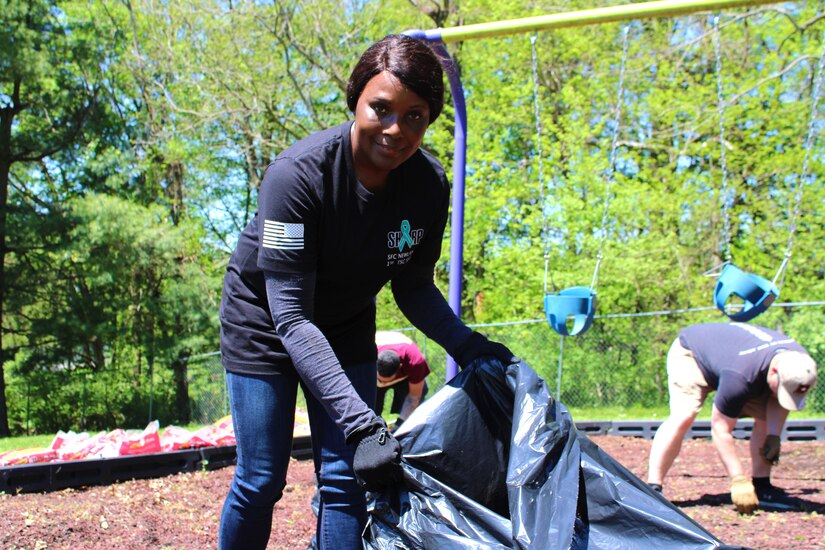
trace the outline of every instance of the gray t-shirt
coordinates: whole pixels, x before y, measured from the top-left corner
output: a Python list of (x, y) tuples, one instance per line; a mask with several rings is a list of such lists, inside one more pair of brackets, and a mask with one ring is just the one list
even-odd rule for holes
[(774, 355), (783, 350), (807, 353), (805, 349), (791, 338), (773, 330), (755, 325), (735, 323), (712, 323), (692, 325), (679, 332), (680, 344), (692, 353), (709, 386), (717, 391), (713, 401), (719, 411), (730, 417), (738, 417), (748, 400), (770, 391), (767, 382), (767, 372)]

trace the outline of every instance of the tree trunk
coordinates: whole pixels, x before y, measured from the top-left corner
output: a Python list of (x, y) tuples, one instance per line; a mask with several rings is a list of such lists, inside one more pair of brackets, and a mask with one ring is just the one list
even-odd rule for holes
[(190, 355), (190, 350), (182, 350), (172, 364), (173, 375), (175, 387), (175, 410), (177, 421), (184, 425), (190, 423), (190, 406), (188, 390), (188, 363)]
[[(10, 179), (11, 157), (11, 133), (12, 123), (15, 113), (13, 106), (0, 109), (0, 437), (7, 437), (11, 435), (9, 427), (5, 389), (4, 366), (6, 358), (3, 343), (4, 329), (4, 307), (6, 283), (5, 278), (5, 260), (7, 248), (6, 239), (6, 224), (8, 191)], [(14, 96), (15, 100), (19, 92), (19, 83), (16, 83)]]

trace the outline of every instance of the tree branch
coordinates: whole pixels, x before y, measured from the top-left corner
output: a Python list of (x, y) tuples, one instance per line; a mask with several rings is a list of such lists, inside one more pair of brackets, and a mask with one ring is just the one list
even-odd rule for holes
[(764, 84), (770, 81), (781, 77), (787, 73), (797, 65), (803, 61), (811, 59), (816, 60), (816, 56), (804, 55), (797, 58), (781, 70), (771, 74), (764, 78), (759, 80), (751, 87), (733, 96), (724, 103), (729, 105), (736, 104), (743, 96), (747, 95)]

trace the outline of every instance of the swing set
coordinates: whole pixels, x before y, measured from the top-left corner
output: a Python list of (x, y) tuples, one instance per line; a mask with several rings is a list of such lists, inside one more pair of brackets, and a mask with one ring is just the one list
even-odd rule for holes
[[(455, 65), (446, 48), (447, 43), (475, 39), (621, 21), (680, 16), (702, 11), (718, 10), (777, 3), (777, 0), (663, 0), (472, 25), (428, 30), (409, 30), (404, 34), (430, 42), (442, 61), (450, 85), (455, 111), (451, 256), (448, 301), (453, 311), (460, 316), (463, 251), (464, 199), (466, 164), (467, 115), (463, 88)], [(813, 101), (802, 173), (797, 183), (789, 240), (784, 259), (773, 281), (743, 271), (730, 261), (730, 240), (729, 215), (733, 199), (727, 188), (724, 149), (724, 106), (720, 71), (721, 59), (718, 44), (718, 29), (715, 29), (719, 123), (724, 204), (726, 261), (721, 267), (714, 294), (714, 300), (718, 308), (734, 320), (741, 321), (752, 319), (769, 307), (779, 295), (782, 279), (790, 257), (814, 133), (814, 122), (825, 52), (820, 60)], [(619, 81), (614, 110), (609, 166), (604, 175), (606, 187), (598, 253), (590, 286), (576, 286), (553, 292), (547, 290), (549, 259), (546, 231), (546, 218), (542, 210), (542, 237), (545, 243), (544, 310), (550, 327), (562, 336), (582, 335), (592, 324), (596, 309), (598, 279), (609, 213), (610, 188), (614, 178), (623, 99), (628, 27), (624, 27)], [(536, 150), (543, 208), (543, 174), (540, 115), (535, 37), (531, 37), (533, 68), (533, 83), (537, 141)], [(447, 380), (459, 372), (457, 365), (451, 357), (447, 363)], [(745, 303), (739, 312), (727, 303), (734, 295)]]

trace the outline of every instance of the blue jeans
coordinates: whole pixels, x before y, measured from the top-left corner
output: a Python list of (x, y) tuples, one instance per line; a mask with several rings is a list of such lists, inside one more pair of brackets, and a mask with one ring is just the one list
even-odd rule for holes
[[(237, 460), (236, 471), (224, 505), (220, 523), (219, 548), (223, 550), (265, 548), (270, 537), (273, 507), (282, 496), (291, 452), (297, 390), (300, 381), (296, 373), (268, 376), (227, 373), (226, 377), (236, 440)], [(341, 548), (361, 548), (361, 536), (367, 517), (364, 491), (356, 484), (352, 467), (355, 447), (345, 443), (343, 433), (327, 414), (320, 402), (305, 390), (310, 427), (316, 476), (321, 499), (315, 544), (318, 549)], [(366, 403), (374, 403), (376, 388), (376, 364), (372, 362), (343, 368), (356, 391)]]

